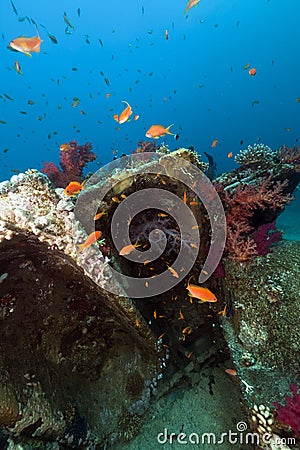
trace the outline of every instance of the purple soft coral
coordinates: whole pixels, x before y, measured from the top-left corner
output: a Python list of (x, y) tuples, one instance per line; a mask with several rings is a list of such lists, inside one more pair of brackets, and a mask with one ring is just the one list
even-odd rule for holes
[(288, 425), (293, 431), (297, 437), (300, 437), (300, 393), (298, 393), (300, 386), (294, 384), (290, 384), (290, 390), (294, 396), (291, 397), (287, 395), (286, 398), (286, 402), (285, 406), (279, 404), (275, 402), (272, 404), (277, 408), (276, 412), (278, 422), (284, 425)]
[(255, 230), (253, 235), (256, 246), (258, 256), (264, 256), (272, 251), (270, 247), (273, 243), (279, 242), (282, 238), (282, 232), (276, 229), (276, 224), (274, 220), (273, 222), (261, 225)]

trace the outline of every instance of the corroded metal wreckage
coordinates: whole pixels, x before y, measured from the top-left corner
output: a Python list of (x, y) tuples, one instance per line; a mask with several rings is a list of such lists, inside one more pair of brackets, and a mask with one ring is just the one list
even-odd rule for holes
[[(300, 149), (281, 149), (276, 153), (262, 145), (248, 148), (236, 158), (241, 167), (212, 181), (224, 207), (227, 223), (227, 239), (223, 256), (213, 275), (203, 284), (217, 295), (218, 303), (202, 303), (187, 296), (188, 278), (197, 279), (205, 263), (211, 236), (210, 219), (201, 199), (178, 178), (186, 176), (187, 161), (205, 172), (208, 168), (196, 152), (186, 149), (158, 151), (155, 161), (146, 153), (135, 163), (124, 162), (117, 170), (100, 172), (90, 185), (88, 181), (79, 198), (87, 199), (85, 213), (79, 222), (74, 210), (76, 199), (65, 196), (62, 189), (54, 189), (47, 177), (34, 170), (15, 176), (9, 181), (0, 184), (0, 356), (0, 426), (12, 444), (53, 442), (75, 448), (99, 448), (120, 440), (130, 440), (140, 429), (142, 417), (158, 387), (164, 393), (177, 383), (196, 379), (203, 366), (232, 358), (252, 425), (259, 433), (263, 433), (263, 411), (269, 421), (267, 430), (274, 435), (284, 433), (293, 436), (292, 430), (277, 422), (272, 403), (283, 399), (291, 381), (299, 383), (299, 349), (296, 345), (300, 340), (298, 292), (300, 249), (297, 243), (276, 242), (273, 222), (289, 201), (300, 179)], [(200, 237), (197, 243), (187, 237), (183, 243), (180, 238), (180, 229), (170, 214), (150, 208), (132, 221), (129, 235), (133, 244), (147, 250), (147, 239), (152, 228), (162, 230), (167, 238), (162, 260), (139, 264), (126, 260), (115, 247), (111, 234), (111, 220), (120, 203), (135, 193), (151, 187), (171, 191), (190, 208), (195, 218)], [(164, 269), (175, 278), (180, 274), (170, 270), (182, 246), (187, 254), (196, 254), (194, 267), (166, 292), (143, 298), (129, 298), (123, 285), (113, 275), (111, 268), (132, 277), (152, 277)], [(101, 231), (104, 240), (78, 253), (76, 245), (89, 235), (91, 220), (97, 212), (94, 229)], [(197, 354), (197, 344), (209, 335), (213, 346)], [(114, 186), (99, 202), (97, 194), (108, 181)], [(158, 161), (165, 167), (166, 173), (154, 173)], [(265, 448), (276, 449), (275, 443)], [(174, 377), (167, 372), (172, 367)]]

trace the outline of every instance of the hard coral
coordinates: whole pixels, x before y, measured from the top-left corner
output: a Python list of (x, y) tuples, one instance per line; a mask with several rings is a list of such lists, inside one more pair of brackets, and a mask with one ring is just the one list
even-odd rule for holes
[(280, 159), (284, 164), (288, 164), (293, 165), (296, 172), (300, 172), (300, 146), (295, 146), (291, 148), (290, 148), (285, 145), (283, 145), (278, 151), (278, 155)]
[(276, 413), (276, 417), (278, 422), (284, 425), (288, 425), (293, 431), (297, 437), (300, 437), (300, 392), (297, 392), (300, 390), (300, 386), (292, 383), (290, 386), (290, 390), (294, 396), (291, 397), (287, 395), (286, 400), (285, 406), (279, 404), (273, 401), (273, 405), (277, 408)]
[(235, 160), (240, 165), (254, 168), (255, 167), (267, 167), (275, 161), (278, 157), (277, 152), (272, 150), (270, 147), (261, 143), (259, 144), (255, 143), (253, 147), (249, 145), (246, 150), (242, 150), (236, 155)]
[(92, 145), (88, 142), (83, 145), (77, 144), (76, 140), (69, 142), (69, 147), (65, 150), (60, 150), (60, 168), (56, 166), (53, 162), (48, 163), (44, 161), (44, 166), (41, 171), (47, 175), (55, 187), (66, 187), (67, 184), (72, 181), (82, 181), (83, 170), (87, 163), (93, 161), (98, 157), (91, 151)]

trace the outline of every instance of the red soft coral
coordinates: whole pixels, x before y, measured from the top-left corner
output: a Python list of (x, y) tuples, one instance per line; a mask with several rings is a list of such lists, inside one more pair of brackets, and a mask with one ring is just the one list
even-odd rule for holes
[(229, 256), (241, 262), (246, 261), (259, 254), (256, 243), (252, 235), (256, 227), (253, 222), (254, 215), (260, 211), (282, 209), (286, 203), (290, 201), (292, 197), (283, 193), (287, 183), (283, 182), (272, 183), (270, 177), (257, 185), (239, 185), (231, 197), (225, 190), (225, 202), (227, 205), (226, 217), (227, 225), (227, 237), (226, 248)]
[(45, 162), (41, 171), (46, 174), (47, 174), (52, 183), (57, 187), (66, 187), (69, 182), (74, 181), (82, 181), (83, 170), (87, 163), (95, 160), (97, 157), (91, 150), (93, 146), (89, 143), (82, 145), (77, 144), (76, 139), (68, 143), (68, 148), (64, 150), (60, 150), (60, 165), (61, 169), (52, 162), (49, 163)]

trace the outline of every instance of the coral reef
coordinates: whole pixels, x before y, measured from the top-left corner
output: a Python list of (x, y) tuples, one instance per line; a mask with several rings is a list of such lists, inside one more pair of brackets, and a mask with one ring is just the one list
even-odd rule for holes
[[(196, 152), (182, 148), (172, 152), (166, 147), (155, 148), (155, 158), (142, 158), (129, 162), (125, 157), (119, 166), (98, 172), (93, 181), (87, 182), (74, 207), (74, 199), (65, 197), (61, 188), (55, 189), (46, 176), (31, 170), (0, 184), (0, 332), (0, 374), (3, 378), (3, 397), (8, 399), (0, 415), (0, 424), (15, 442), (26, 437), (36, 440), (38, 446), (42, 439), (73, 447), (106, 446), (118, 439), (129, 440), (139, 431), (144, 413), (168, 363), (178, 371), (164, 386), (165, 391), (187, 378), (191, 384), (199, 382), (202, 367), (229, 357), (222, 330), (234, 361), (244, 399), (250, 410), (259, 405), (255, 418), (268, 421), (267, 431), (275, 433), (271, 401), (280, 397), (292, 379), (298, 382), (299, 307), (298, 303), (300, 246), (278, 240), (282, 235), (275, 229), (275, 220), (287, 203), (300, 178), (297, 149), (282, 149), (277, 153), (263, 145), (253, 146), (238, 157), (240, 167), (230, 173), (220, 175), (214, 182), (225, 208), (228, 230), (226, 252), (215, 273), (204, 285), (216, 294), (218, 302), (211, 304), (193, 301), (187, 294), (187, 279), (198, 277), (207, 253), (211, 230), (204, 204), (189, 185), (191, 179), (190, 162), (205, 172), (209, 167)], [(146, 188), (158, 188), (160, 192), (171, 191), (194, 215), (193, 227), (187, 213), (188, 227), (199, 230), (201, 238), (197, 244), (189, 233), (182, 235), (181, 228), (172, 216), (176, 203), (174, 198), (167, 200), (166, 208), (156, 209), (156, 204), (129, 220), (129, 234), (132, 241), (147, 251), (151, 231), (161, 229), (165, 234), (166, 248), (161, 260), (143, 263), (127, 261), (113, 245), (111, 221), (120, 203)], [(196, 261), (190, 273), (183, 266), (184, 279), (168, 291), (148, 298), (129, 299), (113, 274), (113, 268), (132, 277), (154, 277), (164, 268), (172, 280), (179, 273), (169, 270), (181, 247), (190, 260), (190, 251)], [(105, 241), (100, 245), (93, 245), (78, 255), (75, 244), (85, 239), (92, 222), (94, 229), (101, 231)], [(81, 164), (63, 149), (65, 159), (61, 169), (51, 167), (59, 179), (71, 163)], [(142, 155), (148, 157), (150, 147), (139, 143)], [(99, 286), (117, 289), (118, 296), (109, 293)], [(94, 221), (95, 210), (102, 216)], [(213, 345), (208, 350), (206, 344), (210, 339)], [(209, 378), (210, 393), (214, 381)], [(162, 239), (157, 231), (153, 238)], [(101, 197), (102, 188), (109, 187)], [(110, 260), (105, 256), (110, 249)]]
[(226, 277), (222, 279), (225, 301), (228, 302), (228, 293), (230, 293), (234, 315), (229, 318), (221, 316), (221, 322), (240, 380), (244, 380), (253, 387), (251, 391), (244, 390), (244, 395), (249, 406), (253, 409), (253, 403), (262, 404), (273, 410), (272, 400), (282, 397), (282, 392), (286, 392), (291, 380), (299, 381), (299, 351), (298, 344), (300, 337), (299, 319), (300, 313), (300, 306), (298, 301), (300, 277), (299, 269), (300, 253), (300, 242), (293, 242), (281, 241), (274, 247), (273, 252), (261, 257), (254, 258), (245, 265), (229, 258), (224, 259), (226, 273)]
[(60, 168), (53, 162), (48, 163), (44, 161), (44, 165), (41, 171), (48, 176), (55, 187), (60, 187), (65, 188), (69, 182), (74, 181), (78, 182), (82, 181), (84, 167), (90, 162), (94, 161), (97, 157), (91, 150), (92, 146), (89, 142), (79, 146), (75, 139), (67, 144), (67, 148), (63, 150), (60, 150)]
[(266, 223), (257, 227), (258, 220), (261, 216), (261, 211), (277, 211), (282, 209), (293, 198), (288, 194), (284, 194), (284, 189), (288, 182), (279, 182), (273, 183), (269, 177), (258, 185), (239, 185), (232, 196), (226, 190), (224, 200), (226, 206), (227, 238), (226, 249), (230, 257), (242, 262), (246, 261), (257, 255), (263, 254), (270, 244), (278, 239), (278, 234), (268, 235), (268, 233), (271, 229), (266, 230)]

